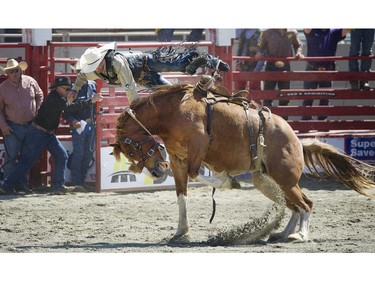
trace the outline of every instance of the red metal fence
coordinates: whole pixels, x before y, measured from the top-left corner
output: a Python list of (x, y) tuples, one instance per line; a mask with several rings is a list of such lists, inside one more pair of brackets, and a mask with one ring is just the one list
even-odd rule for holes
[[(314, 90), (310, 89), (294, 88), (289, 90), (275, 90), (271, 91), (251, 90), (249, 96), (255, 100), (300, 100), (299, 105), (280, 106), (272, 107), (272, 112), (282, 116), (296, 116), (298, 117), (288, 121), (293, 129), (305, 131), (310, 130), (326, 131), (329, 130), (349, 130), (358, 129), (375, 130), (375, 92), (373, 89), (369, 90), (354, 90), (347, 88), (322, 88)], [(234, 84), (239, 81), (244, 81), (248, 80), (255, 81), (345, 81), (360, 80), (375, 81), (375, 72), (324, 71), (295, 71), (273, 72), (248, 72), (232, 71)], [(306, 57), (300, 61), (292, 57), (286, 58), (276, 58), (268, 59), (271, 61), (292, 61), (305, 64), (308, 61), (328, 61), (362, 59), (365, 58), (374, 59), (374, 55), (369, 57)], [(302, 106), (302, 100), (317, 100), (320, 99), (326, 99), (338, 101), (343, 101), (341, 105), (321, 106), (317, 105), (309, 106)], [(329, 116), (328, 120), (301, 120), (303, 116)], [(244, 60), (255, 61), (255, 58), (250, 58), (237, 56), (233, 56), (233, 61), (239, 61)], [(348, 103), (351, 99), (353, 103)]]
[[(254, 90), (250, 91), (250, 98), (257, 100), (263, 100), (267, 99), (276, 100), (287, 99), (295, 102), (288, 106), (272, 106), (272, 112), (282, 116), (290, 116), (289, 122), (294, 130), (318, 130), (322, 131), (331, 130), (351, 130), (355, 129), (368, 130), (375, 130), (375, 90), (353, 90), (345, 88), (337, 88), (310, 90), (293, 88), (289, 90), (282, 90), (266, 91)], [(57, 76), (69, 76), (74, 81), (76, 75), (66, 66), (73, 65), (78, 59), (74, 57), (56, 57), (56, 48), (85, 48), (101, 45), (109, 42), (91, 42), (59, 43), (51, 42), (45, 47), (32, 47), (27, 44), (0, 44), (0, 48), (23, 48), (24, 52), (18, 59), (28, 61), (29, 67), (26, 73), (36, 78), (46, 95), (49, 86)], [(223, 75), (223, 83), (229, 90), (234, 91), (238, 82), (247, 80), (256, 81), (326, 81), (375, 80), (375, 72), (319, 71), (260, 72), (242, 72), (234, 70), (229, 73)], [(98, 84), (101, 92), (105, 99), (100, 105), (101, 110), (97, 117), (98, 128), (97, 133), (97, 184), (100, 184), (100, 147), (106, 146), (114, 140), (115, 130), (115, 122), (118, 115), (128, 103), (127, 98), (123, 89), (112, 87), (100, 82)], [(233, 56), (233, 47), (219, 47), (209, 42), (200, 42), (199, 47), (233, 65), (238, 61), (245, 60), (256, 60), (253, 58)], [(149, 51), (159, 47), (173, 44), (180, 45), (181, 43), (140, 42), (142, 43), (118, 43), (117, 47), (121, 50), (130, 49), (134, 50)], [(302, 101), (306, 99), (316, 99), (326, 98), (344, 101), (339, 105), (302, 107)], [(165, 77), (174, 83), (194, 83), (198, 80), (200, 75), (189, 76), (181, 73), (165, 73)], [(297, 62), (303, 64), (307, 61), (320, 60), (345, 60), (356, 59), (352, 57), (326, 57), (324, 58), (306, 58)], [(63, 124), (56, 133), (61, 138), (70, 136), (67, 124)], [(331, 116), (326, 120), (301, 120), (301, 116), (318, 116), (320, 115)], [(47, 159), (41, 158), (39, 173), (44, 171)], [(274, 58), (271, 60), (293, 61), (297, 61), (293, 58)], [(7, 59), (0, 56), (0, 63), (4, 64)], [(57, 70), (64, 64), (66, 71)], [(295, 104), (297, 99), (300, 104)], [(0, 80), (5, 78), (1, 75)], [(369, 58), (374, 59), (374, 55)], [(97, 109), (99, 113), (99, 104)]]

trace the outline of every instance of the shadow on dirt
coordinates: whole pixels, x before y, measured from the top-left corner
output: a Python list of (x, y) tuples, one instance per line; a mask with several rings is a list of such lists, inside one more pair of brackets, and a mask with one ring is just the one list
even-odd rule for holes
[[(299, 182), (300, 187), (305, 188), (311, 190), (326, 190), (330, 191), (339, 190), (351, 190), (346, 187), (341, 183), (331, 177), (324, 175), (324, 179), (318, 178), (307, 173), (303, 173), (301, 178)], [(246, 190), (254, 188), (252, 182), (252, 178), (250, 173), (241, 175), (234, 177), (240, 182), (242, 189)]]
[(17, 251), (27, 251), (29, 252), (35, 250), (39, 250), (48, 249), (48, 253), (54, 250), (71, 250), (74, 252), (80, 252), (80, 250), (84, 250), (85, 253), (88, 250), (105, 252), (105, 249), (125, 249), (134, 248), (136, 253), (138, 249), (155, 248), (155, 252), (156, 251), (161, 248), (168, 247), (192, 248), (199, 247), (212, 247), (206, 242), (192, 242), (170, 243), (166, 242), (152, 243), (139, 243), (135, 242), (133, 243), (104, 243), (82, 244), (71, 244), (45, 245), (46, 246), (39, 245), (19, 246), (13, 248)]
[(350, 190), (350, 189), (331, 177), (327, 176), (323, 179), (318, 178), (313, 176), (310, 174), (303, 174), (299, 182), (299, 184), (301, 188), (305, 188), (311, 190), (325, 190), (329, 191), (342, 190)]

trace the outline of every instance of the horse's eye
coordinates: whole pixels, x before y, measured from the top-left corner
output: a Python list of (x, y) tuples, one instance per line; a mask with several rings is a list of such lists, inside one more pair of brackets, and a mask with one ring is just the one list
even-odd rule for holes
[(129, 154), (130, 157), (133, 157), (134, 155), (131, 151)]

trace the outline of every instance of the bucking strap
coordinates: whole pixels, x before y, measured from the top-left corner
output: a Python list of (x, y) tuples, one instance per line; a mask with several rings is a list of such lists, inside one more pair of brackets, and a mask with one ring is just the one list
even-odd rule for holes
[(211, 139), (211, 133), (212, 121), (213, 105), (215, 104), (211, 103), (207, 103), (207, 129), (206, 127), (207, 132)]
[(259, 171), (261, 168), (261, 161), (263, 153), (263, 149), (266, 145), (264, 143), (264, 134), (263, 136), (264, 130), (264, 126), (265, 118), (261, 108), (261, 110), (258, 111), (258, 114), (260, 118), (259, 125), (259, 131), (257, 140), (258, 154), (257, 158), (255, 162), (255, 168), (254, 166), (255, 171)]
[(257, 146), (255, 138), (254, 127), (250, 117), (249, 104), (244, 102), (243, 101), (243, 106), (246, 113), (247, 121), (249, 129), (250, 148), (251, 155), (253, 163), (256, 161), (257, 157)]

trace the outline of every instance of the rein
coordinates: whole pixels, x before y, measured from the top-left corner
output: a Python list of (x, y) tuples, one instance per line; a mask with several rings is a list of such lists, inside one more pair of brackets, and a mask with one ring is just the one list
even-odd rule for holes
[(149, 135), (153, 137), (149, 130), (137, 119), (135, 115), (133, 110), (129, 107), (128, 106), (125, 110), (129, 115), (130, 116), (146, 131)]

